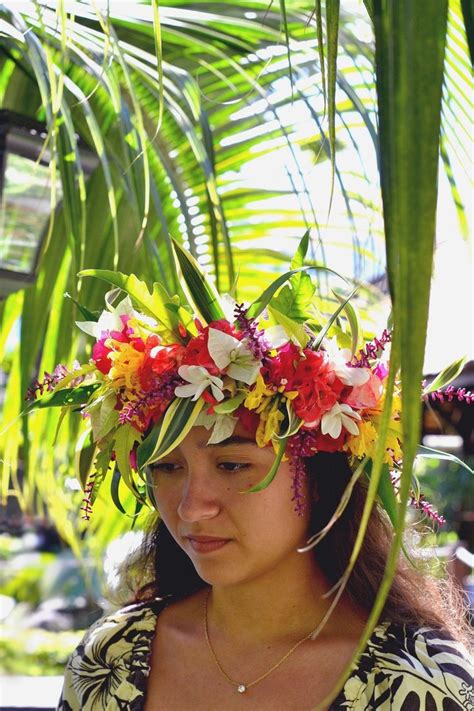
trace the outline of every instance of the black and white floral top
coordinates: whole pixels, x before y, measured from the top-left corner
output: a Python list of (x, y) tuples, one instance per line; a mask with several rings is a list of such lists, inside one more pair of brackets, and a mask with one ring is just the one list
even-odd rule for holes
[[(381, 711), (474, 711), (474, 666), (462, 646), (439, 633), (426, 628), (415, 629), (384, 623), (376, 627), (356, 668), (346, 682), (342, 691), (330, 707), (330, 711), (362, 711), (375, 709)], [(88, 631), (68, 662), (62, 694), (57, 711), (143, 711), (151, 651), (157, 616), (164, 606), (164, 601), (156, 600), (127, 607), (95, 623)]]

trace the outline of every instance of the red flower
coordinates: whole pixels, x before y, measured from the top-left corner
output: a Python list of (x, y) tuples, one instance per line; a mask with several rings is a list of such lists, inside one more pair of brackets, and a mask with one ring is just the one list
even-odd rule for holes
[(342, 450), (343, 445), (347, 437), (347, 431), (343, 428), (340, 435), (336, 440), (329, 435), (324, 435), (318, 430), (314, 435), (312, 442), (312, 446), (319, 452), (334, 452)]
[(92, 352), (92, 358), (96, 366), (103, 374), (107, 374), (112, 366), (112, 364), (108, 356), (111, 351), (111, 349), (105, 346), (105, 342), (108, 338), (102, 338), (94, 344)]
[[(176, 372), (183, 361), (185, 351), (184, 347), (178, 344), (174, 344), (160, 348), (157, 348), (160, 344), (159, 336), (153, 335), (147, 338), (146, 345), (144, 343), (145, 357), (139, 371), (139, 377), (143, 390), (147, 392), (154, 389), (165, 373)], [(152, 356), (152, 351), (156, 348), (158, 349), (154, 351)]]
[(312, 351), (308, 349), (304, 351), (306, 357), (298, 363), (294, 374), (288, 385), (287, 390), (297, 391), (298, 395), (292, 402), (296, 414), (305, 421), (307, 427), (317, 427), (323, 414), (331, 409), (339, 399), (344, 386), (337, 378), (330, 368), (327, 355), (324, 351)]
[(340, 435), (337, 439), (333, 439), (330, 435), (323, 435), (320, 430), (309, 430), (302, 428), (294, 437), (290, 439), (290, 454), (292, 449), (296, 449), (297, 454), (303, 457), (308, 457), (312, 456), (318, 452), (333, 452), (342, 450), (343, 445), (347, 436), (347, 432), (343, 429)]
[(292, 389), (289, 384), (295, 372), (295, 367), (301, 359), (300, 349), (293, 342), (289, 342), (278, 349), (277, 355), (269, 360), (261, 371), (266, 383), (274, 385), (277, 387), (284, 385), (286, 390)]
[(232, 414), (237, 416), (240, 422), (245, 429), (254, 437), (255, 437), (258, 426), (260, 421), (260, 416), (254, 411), (250, 411), (242, 405)]
[(240, 340), (241, 336), (232, 324), (225, 319), (221, 319), (210, 323), (208, 326), (202, 329), (198, 336), (191, 339), (186, 347), (182, 363), (188, 365), (198, 365), (206, 368), (211, 375), (219, 375), (220, 371), (215, 364), (210, 355), (208, 349), (208, 343), (209, 327), (226, 333)]

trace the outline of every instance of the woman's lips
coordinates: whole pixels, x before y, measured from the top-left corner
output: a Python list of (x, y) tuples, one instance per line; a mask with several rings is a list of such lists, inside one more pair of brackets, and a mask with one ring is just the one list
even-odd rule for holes
[(223, 547), (231, 539), (220, 539), (211, 537), (207, 537), (203, 536), (197, 537), (187, 536), (188, 541), (195, 552), (202, 553), (206, 553), (214, 551), (219, 549)]

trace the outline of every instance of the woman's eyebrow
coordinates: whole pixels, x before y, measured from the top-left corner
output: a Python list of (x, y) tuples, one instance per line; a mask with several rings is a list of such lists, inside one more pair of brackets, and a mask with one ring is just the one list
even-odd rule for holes
[(244, 437), (236, 435), (234, 435), (221, 442), (208, 444), (205, 442), (198, 444), (198, 448), (202, 449), (208, 447), (223, 447), (230, 446), (236, 444), (242, 444), (253, 445), (257, 446), (254, 439)]

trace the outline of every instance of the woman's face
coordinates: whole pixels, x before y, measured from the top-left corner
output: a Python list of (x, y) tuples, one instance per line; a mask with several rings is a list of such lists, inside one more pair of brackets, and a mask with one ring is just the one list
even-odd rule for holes
[(296, 551), (308, 538), (309, 506), (302, 517), (294, 512), (292, 481), (289, 461), (281, 463), (275, 479), (265, 490), (255, 493), (241, 493), (258, 483), (270, 470), (275, 457), (273, 447), (260, 448), (242, 426), (238, 424), (232, 438), (216, 445), (205, 445), (210, 435), (204, 427), (194, 427), (179, 447), (167, 456), (152, 465), (154, 492), (160, 515), (175, 540), (189, 556), (201, 578), (213, 585), (228, 585), (252, 580), (260, 576), (279, 571), (280, 574), (292, 566), (301, 564), (307, 556)]

